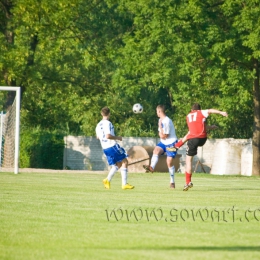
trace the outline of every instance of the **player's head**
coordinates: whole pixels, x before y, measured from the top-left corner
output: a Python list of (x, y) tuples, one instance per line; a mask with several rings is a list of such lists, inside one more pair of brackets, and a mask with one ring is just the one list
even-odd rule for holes
[(192, 110), (201, 110), (201, 107), (199, 103), (194, 103), (192, 107)]
[(103, 107), (101, 110), (101, 115), (106, 117), (110, 115), (110, 109), (107, 107)]
[(165, 115), (165, 113), (166, 109), (164, 105), (158, 105), (156, 109), (158, 117), (160, 117), (160, 115)]

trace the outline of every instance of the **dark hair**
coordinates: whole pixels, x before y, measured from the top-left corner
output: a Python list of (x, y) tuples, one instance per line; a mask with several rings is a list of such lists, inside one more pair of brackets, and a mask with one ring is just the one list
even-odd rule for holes
[(108, 116), (110, 113), (110, 109), (107, 107), (103, 107), (101, 110), (101, 114), (104, 116)]
[(201, 108), (200, 104), (196, 103), (194, 103), (192, 107), (192, 110), (201, 110)]
[(166, 110), (165, 105), (161, 105), (161, 104), (157, 106), (157, 109), (161, 110), (164, 114)]

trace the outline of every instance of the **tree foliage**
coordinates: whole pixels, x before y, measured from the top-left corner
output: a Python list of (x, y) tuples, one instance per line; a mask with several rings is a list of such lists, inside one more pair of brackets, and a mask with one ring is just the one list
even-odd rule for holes
[[(227, 111), (230, 117), (224, 118), (213, 115), (208, 122), (219, 125), (219, 130), (212, 132), (210, 137), (221, 138), (229, 137), (240, 138), (253, 138), (254, 154), (258, 154), (254, 161), (260, 161), (260, 100), (259, 81), (260, 31), (259, 0), (225, 0), (221, 1), (209, 0), (162, 1), (154, 0), (108, 0), (100, 1), (66, 0), (62, 1), (0, 0), (0, 85), (21, 86), (23, 90), (22, 103), (22, 124), (29, 127), (39, 126), (45, 129), (58, 129), (70, 134), (94, 135), (95, 126), (100, 117), (100, 108), (107, 105), (111, 108), (113, 121), (119, 134), (126, 136), (157, 136), (156, 106), (162, 103), (166, 105), (168, 114), (174, 121), (179, 138), (187, 132), (185, 117), (194, 102), (200, 102), (203, 108), (214, 108)], [(135, 116), (132, 112), (132, 105), (138, 102), (142, 103), (145, 109), (143, 114)]]
[[(175, 114), (171, 114), (177, 127), (179, 134), (183, 135), (186, 127), (185, 116), (194, 102), (200, 102), (203, 108), (216, 108), (228, 111), (230, 116), (228, 120), (214, 117), (210, 120), (215, 122), (220, 126), (220, 130), (214, 132), (212, 137), (224, 137), (247, 138), (252, 135), (252, 122), (253, 118), (252, 93), (253, 76), (252, 69), (252, 50), (244, 46), (243, 37), (236, 26), (236, 17), (227, 11), (229, 2), (222, 2), (217, 4), (213, 1), (170, 1), (164, 2), (151, 0), (134, 2), (130, 1), (124, 1), (124, 7), (130, 12), (135, 13), (134, 30), (124, 36), (125, 45), (121, 50), (122, 55), (116, 72), (113, 79), (118, 88), (124, 89), (129, 95), (133, 95), (142, 89), (150, 90), (155, 94), (160, 88), (170, 95), (170, 105)], [(238, 13), (242, 6), (237, 3), (232, 10)]]

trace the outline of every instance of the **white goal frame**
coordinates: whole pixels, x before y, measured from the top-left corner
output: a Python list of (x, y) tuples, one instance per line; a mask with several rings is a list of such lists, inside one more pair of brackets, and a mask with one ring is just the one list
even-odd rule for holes
[(15, 126), (16, 124), (15, 131), (15, 145), (14, 164), (14, 174), (18, 174), (19, 170), (19, 144), (20, 126), (20, 104), (21, 92), (21, 88), (19, 87), (14, 87), (0, 86), (0, 91), (16, 91), (16, 119)]

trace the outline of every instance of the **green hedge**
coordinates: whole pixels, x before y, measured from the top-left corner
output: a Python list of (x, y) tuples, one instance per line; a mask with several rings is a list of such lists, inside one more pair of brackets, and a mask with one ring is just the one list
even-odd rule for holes
[(63, 135), (53, 131), (53, 132), (36, 128), (32, 129), (21, 129), (20, 136), (20, 153), (19, 168), (31, 168), (54, 169), (63, 169), (63, 160), (64, 144)]

